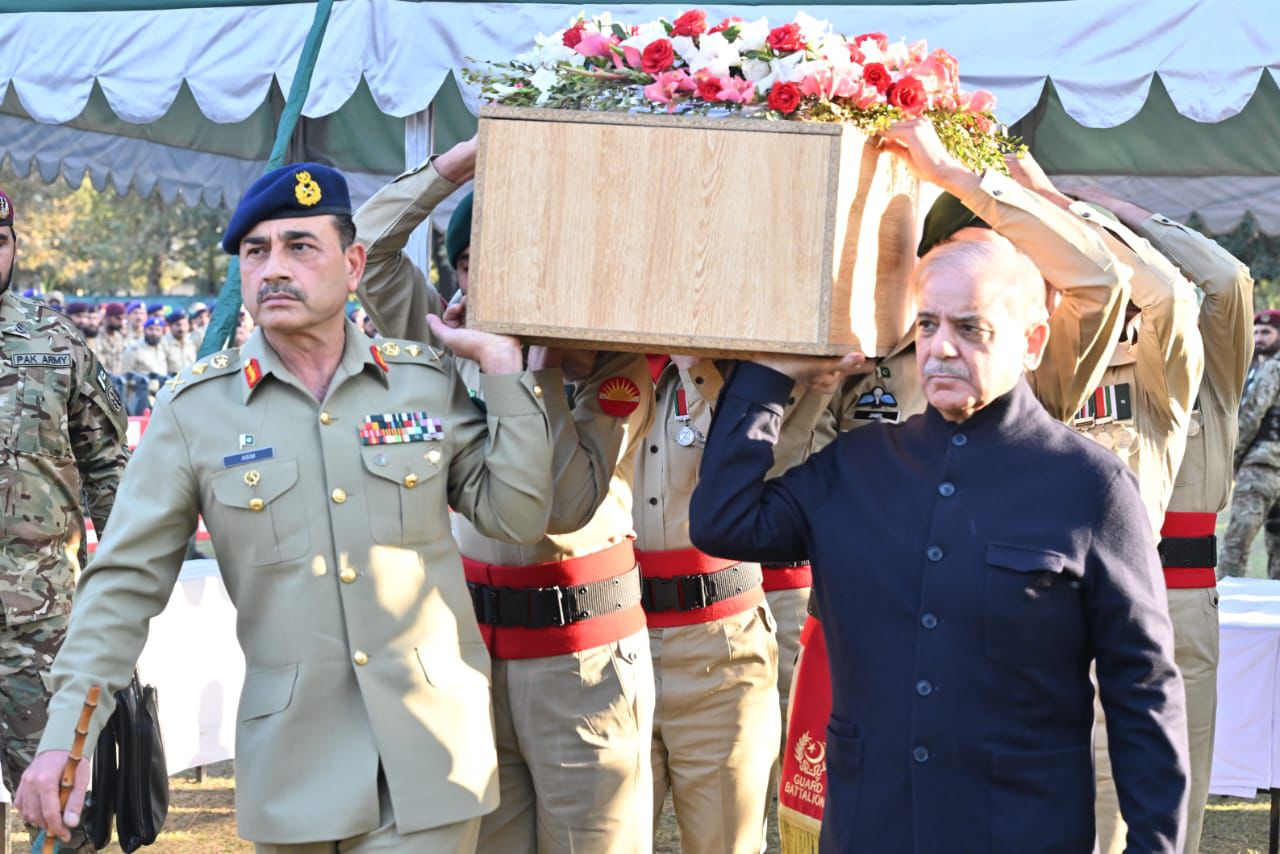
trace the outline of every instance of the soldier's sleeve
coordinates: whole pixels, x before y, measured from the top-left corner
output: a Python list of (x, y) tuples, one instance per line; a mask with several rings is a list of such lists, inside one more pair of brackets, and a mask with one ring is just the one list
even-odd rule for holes
[(68, 432), (79, 475), (87, 511), (100, 538), (105, 530), (129, 455), (127, 447), (127, 418), (122, 401), (105, 368), (89, 349), (84, 348), (77, 388), (68, 403)]
[(357, 297), (384, 337), (418, 340), (439, 347), (425, 320), (427, 314), (440, 314), (443, 310), (442, 300), (424, 272), (403, 252), (411, 234), (457, 186), (437, 174), (429, 162), (400, 176), (372, 196), (354, 214), (358, 240), (367, 248), (366, 269), (357, 290)]
[(559, 393), (564, 381), (559, 368), (535, 372), (535, 380), (544, 391), (543, 397), (550, 420), (553, 448), (552, 470), (554, 487), (551, 515), (546, 532), (553, 534), (574, 532), (586, 525), (606, 498), (617, 465), (633, 453), (654, 422), (653, 387), (645, 357), (638, 354), (601, 352), (590, 375), (574, 385), (572, 410), (565, 394)]
[(1265, 361), (1259, 368), (1249, 396), (1244, 399), (1240, 410), (1238, 424), (1239, 433), (1236, 447), (1234, 465), (1237, 469), (1256, 438), (1264, 416), (1275, 403), (1280, 390), (1280, 362), (1273, 358)]
[(100, 704), (93, 718), (87, 743), (90, 749), (114, 706), (114, 693), (128, 683), (147, 636), (150, 619), (164, 609), (180, 572), (188, 541), (196, 528), (199, 509), (199, 490), (188, 455), (186, 440), (165, 395), (155, 405), (146, 436), (122, 478), (117, 504), (122, 512), (114, 514), (94, 557), (78, 581), (68, 634), (52, 668), (53, 697), (39, 750), (69, 749), (87, 689), (95, 683), (103, 688)]
[(462, 380), (454, 373), (448, 422), (454, 449), (450, 462), (448, 490), (451, 507), (471, 521), (480, 534), (513, 543), (534, 543), (544, 535), (550, 514), (552, 449), (545, 394), (563, 394), (562, 389), (540, 390), (529, 372), (519, 374), (481, 375), (481, 392), (487, 408), (483, 414), (472, 401)]
[(835, 438), (841, 407), (836, 395), (820, 393), (816, 391), (796, 389), (788, 399), (793, 401), (785, 411), (777, 443), (774, 448), (775, 462), (766, 477), (772, 478), (807, 460), (810, 456), (823, 448)]
[[(1138, 331), (1135, 368), (1141, 392), (1152, 412), (1159, 414), (1165, 423), (1161, 426), (1171, 431), (1185, 430), (1204, 370), (1204, 349), (1198, 327), (1198, 308), (1193, 287), (1168, 260), (1143, 239), (1118, 223), (1102, 226), (1117, 232), (1122, 240), (1116, 244), (1116, 254), (1127, 253), (1121, 260), (1132, 269), (1132, 300), (1142, 313)], [(1073, 210), (1083, 203), (1074, 203)]]
[(682, 384), (687, 395), (696, 395), (705, 401), (709, 409), (713, 409), (719, 396), (724, 383), (724, 377), (721, 370), (721, 366), (714, 360), (707, 358), (702, 358), (689, 369), (679, 369)]
[[(1215, 242), (1197, 231), (1156, 213), (1142, 224), (1140, 231), (1159, 251), (1173, 262), (1189, 280), (1202, 289), (1204, 298), (1199, 311), (1199, 325), (1205, 352), (1205, 381), (1215, 389), (1214, 399), (1221, 407), (1224, 414), (1233, 415), (1238, 409), (1252, 354), (1253, 281), (1248, 268)], [(1203, 398), (1200, 405), (1209, 405)]]
[(1044, 277), (1062, 296), (1050, 319), (1050, 338), (1041, 365), (1029, 378), (1038, 399), (1056, 419), (1067, 421), (1099, 383), (1124, 322), (1124, 309), (1128, 299), (1127, 271), (1120, 265), (1099, 236), (1065, 210), (1021, 186), (1007, 176), (989, 170), (983, 177), (978, 188), (960, 201), (1030, 258)]

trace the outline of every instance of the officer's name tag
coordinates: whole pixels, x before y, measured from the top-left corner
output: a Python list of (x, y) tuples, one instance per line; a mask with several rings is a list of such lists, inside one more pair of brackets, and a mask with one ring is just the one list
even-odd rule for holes
[(224, 469), (252, 462), (274, 458), (273, 448), (267, 447), (265, 448), (258, 448), (240, 453), (231, 455), (223, 456)]
[(70, 367), (72, 363), (72, 355), (65, 353), (60, 354), (54, 353), (18, 353), (13, 356), (15, 366), (54, 367)]

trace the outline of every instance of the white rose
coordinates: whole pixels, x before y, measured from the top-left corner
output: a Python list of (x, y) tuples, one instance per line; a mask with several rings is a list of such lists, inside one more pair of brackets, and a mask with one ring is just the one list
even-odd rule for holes
[(667, 33), (659, 22), (649, 22), (639, 26), (636, 34), (621, 42), (621, 47), (631, 47), (643, 53), (644, 49), (652, 42), (662, 38), (667, 38)]
[(678, 37), (672, 40), (676, 50), (694, 73), (706, 69), (718, 77), (728, 76), (732, 67), (738, 66), (741, 62), (741, 57), (735, 45), (729, 43), (721, 33), (702, 35), (700, 45), (685, 53), (680, 42), (693, 42), (690, 38)]
[(825, 36), (830, 30), (831, 26), (829, 22), (814, 18), (803, 11), (799, 11), (793, 21), (800, 26), (804, 42), (808, 45), (815, 45), (823, 41)]
[(770, 29), (767, 19), (761, 18), (755, 21), (738, 24), (739, 30), (739, 37), (733, 44), (741, 52), (756, 51), (764, 49)]
[(530, 84), (539, 90), (540, 94), (537, 102), (540, 106), (545, 103), (559, 79), (557, 73), (551, 68), (544, 67), (539, 69), (530, 77)]
[(910, 60), (910, 52), (908, 47), (904, 41), (891, 42), (884, 54), (886, 65), (893, 68), (901, 68), (907, 65)]

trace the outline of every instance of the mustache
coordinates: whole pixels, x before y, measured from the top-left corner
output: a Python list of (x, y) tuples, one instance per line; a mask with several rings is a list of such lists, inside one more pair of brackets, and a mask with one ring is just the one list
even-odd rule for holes
[(284, 282), (277, 282), (273, 283), (264, 283), (258, 291), (257, 300), (260, 305), (267, 297), (282, 294), (298, 300), (302, 302), (306, 301), (302, 291)]
[(962, 379), (972, 379), (969, 370), (962, 362), (942, 360), (929, 358), (924, 365), (923, 373), (926, 378), (938, 376), (951, 377)]

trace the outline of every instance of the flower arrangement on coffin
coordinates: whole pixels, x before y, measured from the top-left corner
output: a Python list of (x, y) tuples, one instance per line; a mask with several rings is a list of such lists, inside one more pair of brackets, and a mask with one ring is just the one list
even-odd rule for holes
[(962, 91), (957, 60), (941, 48), (930, 52), (925, 42), (890, 41), (882, 32), (848, 36), (834, 32), (831, 24), (799, 12), (792, 22), (772, 27), (764, 17), (749, 23), (734, 16), (713, 24), (703, 11), (694, 9), (675, 17), (633, 25), (614, 21), (608, 13), (589, 19), (579, 14), (562, 32), (536, 36), (534, 48), (511, 61), (486, 63), (467, 70), (465, 75), (487, 101), (509, 105), (583, 110), (662, 111), (685, 114), (734, 114), (764, 118), (849, 123), (871, 135), (902, 118), (925, 116), (931, 120), (947, 148), (971, 169), (1004, 168), (1004, 155), (1021, 153), (1023, 146), (992, 116), (996, 98), (986, 90)]

